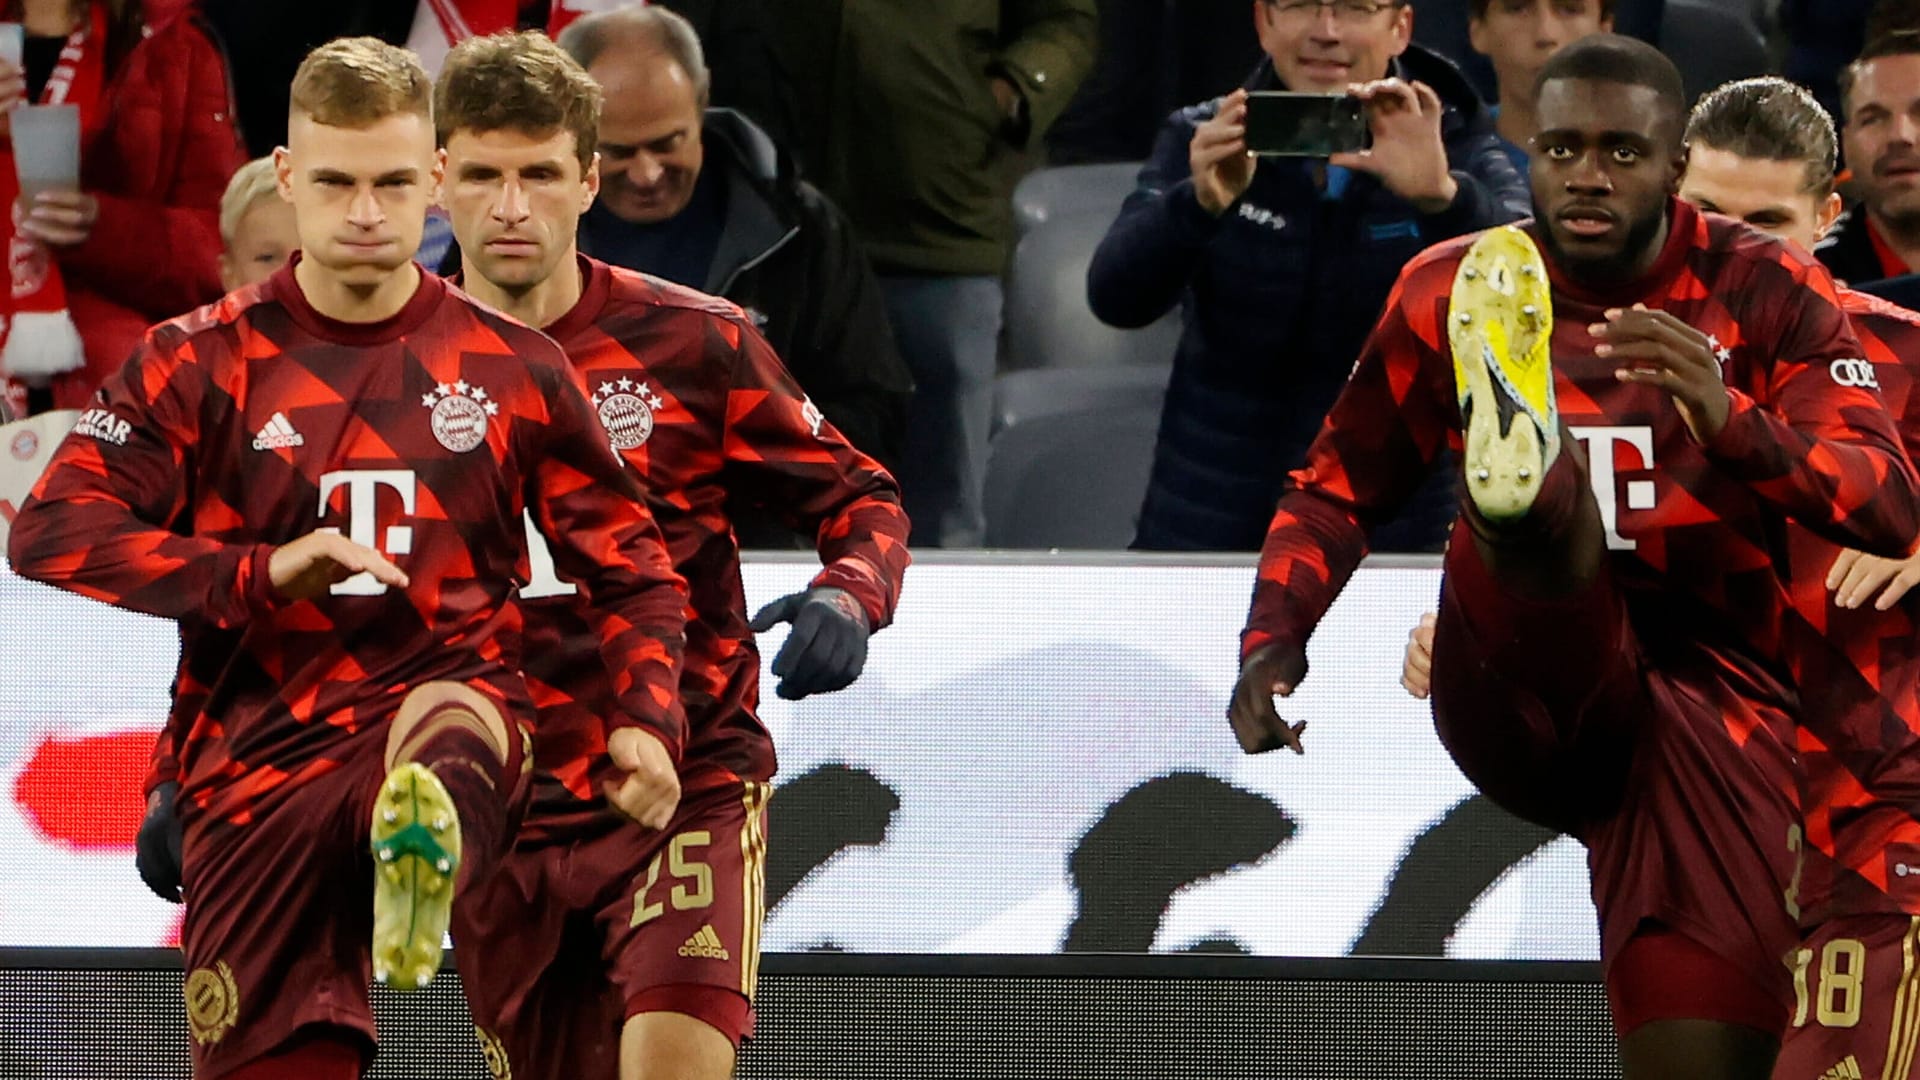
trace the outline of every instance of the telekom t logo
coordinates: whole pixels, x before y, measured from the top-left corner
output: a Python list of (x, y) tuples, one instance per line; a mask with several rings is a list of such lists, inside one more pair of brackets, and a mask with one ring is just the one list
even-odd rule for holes
[[(1608, 546), (1612, 550), (1635, 550), (1636, 542), (1620, 535), (1617, 528), (1619, 513), (1615, 460), (1616, 447), (1622, 443), (1633, 448), (1639, 455), (1641, 468), (1652, 468), (1654, 464), (1652, 429), (1645, 426), (1603, 426), (1599, 427), (1569, 427), (1571, 434), (1582, 443), (1587, 454), (1589, 478), (1606, 533)], [(1627, 508), (1633, 510), (1651, 510), (1656, 504), (1656, 486), (1651, 480), (1635, 480), (1625, 484), (1624, 501)]]
[[(384, 487), (399, 494), (404, 515), (411, 516), (416, 512), (417, 478), (413, 470), (338, 470), (321, 475), (319, 494), (320, 514), (329, 513), (332, 494), (342, 487), (346, 488), (347, 537), (356, 543), (379, 550), (390, 557), (409, 555), (413, 538), (411, 526), (394, 525), (384, 529), (384, 536), (376, 540), (378, 493)], [(330, 586), (331, 595), (369, 596), (383, 594), (389, 587), (363, 572)], [(321, 531), (339, 533), (340, 529), (329, 527)]]

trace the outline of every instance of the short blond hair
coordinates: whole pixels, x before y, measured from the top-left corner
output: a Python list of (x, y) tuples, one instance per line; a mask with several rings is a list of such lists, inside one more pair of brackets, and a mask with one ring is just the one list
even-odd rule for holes
[(432, 82), (414, 53), (371, 37), (339, 38), (314, 49), (302, 62), (292, 81), (290, 106), (293, 116), (303, 115), (329, 127), (365, 128), (395, 114), (410, 114), (431, 118)]
[(538, 139), (563, 131), (574, 136), (576, 154), (583, 170), (590, 166), (596, 150), (602, 103), (602, 89), (575, 60), (537, 30), (470, 38), (454, 48), (443, 65), (435, 88), (434, 111), (438, 141), (443, 147), (454, 133), (465, 130), (478, 134), (507, 130)]
[(254, 205), (269, 198), (278, 198), (277, 181), (273, 158), (266, 156), (250, 161), (238, 169), (229, 180), (219, 204), (219, 229), (223, 244), (229, 251), (233, 248), (241, 222)]

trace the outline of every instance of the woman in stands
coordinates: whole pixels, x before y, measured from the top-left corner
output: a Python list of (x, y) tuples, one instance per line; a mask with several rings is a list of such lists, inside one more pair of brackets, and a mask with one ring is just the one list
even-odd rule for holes
[(192, 0), (8, 0), (0, 5), (0, 19), (24, 25), (21, 66), (0, 57), (0, 111), (22, 104), (75, 104), (80, 118), (81, 190), (40, 193), (30, 200), (19, 199), (10, 121), (0, 115), (0, 205), (13, 205), (12, 215), (0, 215), (12, 276), (12, 289), (0, 288), (0, 372), (17, 414), (83, 406), (97, 383), (126, 360), (149, 324), (174, 317), (220, 296), (218, 204), (229, 174), (243, 161), (225, 56)]

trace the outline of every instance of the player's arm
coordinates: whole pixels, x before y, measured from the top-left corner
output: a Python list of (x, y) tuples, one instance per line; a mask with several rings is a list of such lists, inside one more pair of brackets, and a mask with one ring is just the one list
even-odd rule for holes
[(199, 620), (217, 627), (238, 626), (269, 605), (268, 544), (229, 544), (211, 538), (181, 534), (189, 497), (189, 477), (200, 448), (201, 412), (211, 390), (202, 367), (180, 358), (154, 332), (120, 371), (107, 379), (58, 450), (13, 523), (7, 553), (14, 570), (24, 576), (124, 608), (173, 619)]
[(1290, 725), (1278, 716), (1270, 697), (1290, 694), (1305, 675), (1307, 640), (1367, 551), (1366, 529), (1389, 519), (1419, 488), (1459, 422), (1439, 318), (1451, 281), (1450, 265), (1418, 260), (1403, 273), (1352, 374), (1278, 506), (1262, 548), (1250, 615), (1241, 636), (1242, 668), (1228, 715), (1244, 751), (1255, 753), (1287, 746), (1299, 753), (1301, 724)]
[[(1682, 402), (1683, 415), (1689, 415), (1708, 457), (1790, 518), (1833, 543), (1895, 558), (1910, 553), (1920, 526), (1920, 486), (1892, 418), (1875, 388), (1852, 372), (1872, 370), (1838, 302), (1830, 275), (1811, 261), (1797, 266), (1792, 288), (1761, 300), (1778, 313), (1772, 340), (1779, 351), (1756, 395), (1718, 385), (1707, 388), (1704, 403), (1724, 395), (1726, 418), (1715, 429), (1706, 408)], [(1663, 312), (1636, 314), (1666, 316), (1662, 331), (1681, 348), (1712, 358), (1700, 333)], [(1714, 384), (1720, 383), (1717, 361), (1711, 367)]]
[(677, 687), (683, 660), (688, 592), (684, 579), (676, 572), (635, 475), (617, 458), (564, 358), (534, 369), (552, 384), (547, 387), (549, 419), (542, 450), (529, 472), (527, 503), (536, 526), (551, 547), (556, 573), (581, 588), (582, 609), (599, 636), (619, 704), (615, 715), (605, 718), (610, 736), (621, 729), (642, 729), (656, 739), (676, 764), (688, 735)]
[(786, 620), (794, 626), (773, 663), (780, 696), (792, 700), (849, 686), (863, 668), (869, 634), (891, 623), (909, 557), (907, 543), (909, 529), (895, 481), (877, 462), (848, 443), (811, 402), (761, 335), (742, 321), (733, 320), (729, 330), (737, 336), (722, 444), (729, 490), (780, 513), (792, 527), (813, 535), (824, 567), (805, 590), (774, 601), (756, 614), (750, 627), (758, 633)]

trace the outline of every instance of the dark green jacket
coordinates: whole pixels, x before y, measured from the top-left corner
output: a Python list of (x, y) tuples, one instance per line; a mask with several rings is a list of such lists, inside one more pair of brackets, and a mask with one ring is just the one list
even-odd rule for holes
[[(1012, 240), (1011, 190), (1025, 165), (1025, 155), (1061, 112), (1092, 65), (1097, 42), (1094, 0), (787, 0), (772, 6), (779, 51), (796, 88), (801, 160), (809, 178), (851, 217), (877, 271), (999, 275)], [(988, 82), (996, 72), (1009, 78), (1025, 97), (1025, 123), (1007, 123)]]

